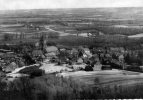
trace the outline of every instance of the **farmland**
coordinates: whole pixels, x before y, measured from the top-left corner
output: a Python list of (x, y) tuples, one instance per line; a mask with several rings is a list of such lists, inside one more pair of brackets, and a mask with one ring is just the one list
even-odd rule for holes
[[(18, 95), (17, 99), (22, 98), (25, 100), (31, 100), (62, 99), (83, 99), (95, 98), (93, 99), (106, 98), (143, 98), (142, 94), (143, 62), (143, 8), (78, 8), (72, 9), (44, 9), (22, 10), (18, 10), (0, 11), (0, 65), (0, 74), (2, 78), (0, 76), (0, 98), (5, 99), (11, 98), (15, 99), (17, 94)], [(27, 77), (18, 78), (23, 75)], [(9, 83), (4, 85), (3, 81)], [(6, 95), (11, 94), (13, 95)]]
[[(142, 7), (141, 9), (135, 8), (108, 8), (109, 10), (102, 8), (98, 8), (96, 9), (65, 9), (67, 10), (62, 9), (48, 10), (44, 9), (34, 10), (27, 10), (7, 11), (2, 11), (0, 15), (0, 30), (1, 40), (3, 40), (3, 35), (6, 34), (13, 34), (13, 40), (17, 39), (18, 40), (22, 38), (22, 34), (24, 34), (24, 40), (27, 39), (36, 39), (42, 35), (39, 34), (44, 34), (42, 33), (48, 34), (51, 32), (58, 34), (60, 34), (60, 36), (74, 35), (75, 36), (78, 34), (85, 34), (80, 36), (86, 36), (87, 33), (91, 33), (93, 35), (98, 37), (101, 33), (105, 35), (105, 39), (107, 34), (108, 35), (118, 35), (129, 36), (143, 33), (142, 22), (143, 22), (142, 15), (143, 17)], [(129, 13), (132, 12), (134, 13)]]

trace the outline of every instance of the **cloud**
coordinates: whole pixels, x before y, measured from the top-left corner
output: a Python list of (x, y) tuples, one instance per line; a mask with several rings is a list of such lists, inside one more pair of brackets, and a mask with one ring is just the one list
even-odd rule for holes
[(133, 7), (131, 6), (135, 7), (139, 7), (139, 6), (143, 7), (143, 0), (0, 0), (0, 10), (15, 9), (34, 9), (51, 8), (85, 8), (90, 7), (88, 8), (93, 7)]

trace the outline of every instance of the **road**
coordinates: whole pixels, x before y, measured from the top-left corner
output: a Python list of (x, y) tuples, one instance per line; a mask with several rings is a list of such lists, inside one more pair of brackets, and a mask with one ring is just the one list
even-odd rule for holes
[[(49, 30), (47, 31), (55, 32), (60, 34), (60, 36), (66, 36), (70, 35), (77, 36), (77, 34), (73, 34), (60, 31), (57, 31), (50, 28), (50, 26), (45, 26), (45, 29)], [(88, 37), (87, 33), (83, 33), (79, 34), (79, 36), (84, 37)]]
[(50, 26), (45, 26), (45, 30), (46, 29), (49, 31), (59, 33), (60, 36), (64, 36), (73, 35), (73, 34), (63, 32), (54, 30), (49, 27)]

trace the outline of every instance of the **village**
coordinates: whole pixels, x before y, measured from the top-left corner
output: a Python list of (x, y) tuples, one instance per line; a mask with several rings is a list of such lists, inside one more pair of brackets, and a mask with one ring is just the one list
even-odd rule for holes
[[(111, 70), (113, 69), (128, 70), (138, 72), (142, 72), (142, 63), (140, 59), (139, 60), (139, 55), (137, 51), (127, 50), (125, 48), (121, 47), (98, 47), (78, 46), (72, 47), (60, 45), (56, 45), (48, 44), (44, 36), (44, 35), (40, 37), (39, 41), (33, 44), (20, 43), (19, 46), (12, 45), (8, 44), (3, 46), (1, 46), (0, 53), (0, 59), (1, 57), (0, 64), (0, 69), (1, 69), (0, 73), (1, 77), (6, 77), (6, 75), (11, 75), (11, 77), (13, 77), (11, 73), (18, 73), (30, 75), (32, 74), (35, 75), (43, 75), (43, 73), (49, 74), (50, 73), (59, 73), (67, 71), (71, 72), (80, 71), (88, 71), (86, 72), (93, 71)], [(133, 57), (137, 59), (134, 62), (129, 60)], [(21, 71), (19, 70), (23, 70), (27, 68), (28, 66), (30, 70)], [(20, 77), (15, 75), (14, 75), (14, 77)], [(32, 68), (31, 66), (37, 66)]]

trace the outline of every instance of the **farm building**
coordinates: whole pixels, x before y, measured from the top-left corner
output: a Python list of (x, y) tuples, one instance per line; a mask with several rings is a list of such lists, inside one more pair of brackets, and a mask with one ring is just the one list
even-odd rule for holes
[(42, 51), (43, 50), (35, 50), (32, 52), (33, 60), (35, 60), (36, 62), (39, 61), (43, 61), (43, 60), (45, 57)]
[(52, 52), (57, 53), (58, 52), (58, 48), (55, 46), (49, 46), (44, 49), (46, 49), (46, 53), (51, 53)]
[(119, 62), (124, 62), (124, 55), (120, 55), (119, 58)]
[(40, 50), (33, 50), (32, 55), (34, 57), (43, 56), (43, 52)]
[(92, 55), (89, 49), (90, 48), (83, 48), (84, 54), (85, 55), (89, 58), (93, 56)]
[(17, 67), (18, 69), (18, 65), (14, 62), (12, 62), (7, 66), (2, 69), (6, 72), (11, 72), (15, 70)]
[(46, 57), (55, 57), (58, 53), (59, 52), (57, 47), (55, 46), (48, 46), (46, 49), (46, 55), (45, 53)]

